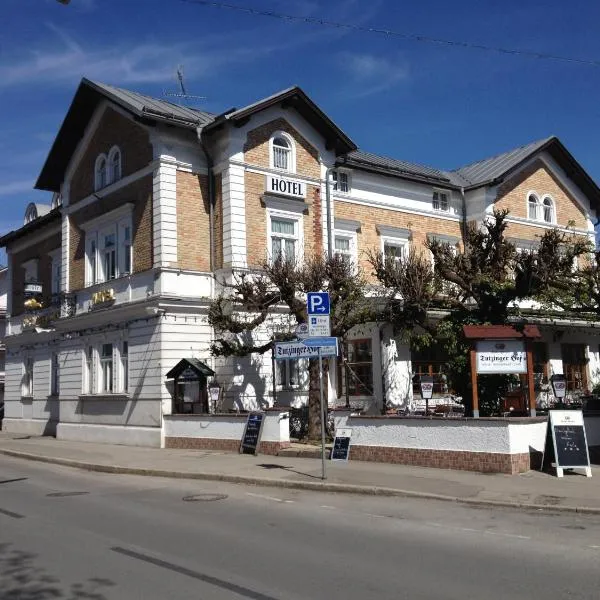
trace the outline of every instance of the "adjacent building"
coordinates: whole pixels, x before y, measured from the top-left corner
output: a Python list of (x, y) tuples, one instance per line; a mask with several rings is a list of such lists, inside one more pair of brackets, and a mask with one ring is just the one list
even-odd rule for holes
[[(557, 138), (551, 137), (454, 171), (438, 170), (364, 152), (297, 86), (243, 107), (215, 115), (85, 79), (80, 84), (35, 185), (53, 194), (49, 206), (28, 205), (23, 226), (0, 239), (7, 252), (6, 430), (78, 439), (155, 446), (164, 445), (163, 417), (174, 412), (211, 410), (204, 383), (218, 384), (222, 390), (218, 411), (301, 404), (306, 398), (301, 362), (279, 362), (274, 369), (269, 355), (216, 361), (208, 350), (215, 335), (207, 320), (208, 305), (218, 292), (218, 281), (230, 279), (235, 271), (260, 267), (264, 260), (281, 252), (298, 257), (324, 251), (331, 242), (333, 250), (366, 267), (366, 252), (373, 248), (396, 256), (434, 236), (459, 246), (465, 222), (480, 222), (496, 208), (509, 208), (509, 233), (519, 248), (530, 248), (546, 229), (556, 227), (593, 240), (600, 189)], [(329, 398), (350, 399), (376, 412), (384, 405), (409, 408), (414, 403), (412, 377), (416, 372), (436, 375), (436, 394), (444, 394), (444, 359), (433, 350), (415, 352), (394, 338), (389, 327), (374, 324), (356, 328), (345, 344), (351, 375), (333, 361)], [(571, 393), (582, 392), (598, 380), (600, 337), (590, 324), (532, 316), (544, 335), (535, 348), (535, 367), (539, 381), (553, 373), (565, 373)], [(325, 184), (328, 173), (332, 180), (329, 203)]]

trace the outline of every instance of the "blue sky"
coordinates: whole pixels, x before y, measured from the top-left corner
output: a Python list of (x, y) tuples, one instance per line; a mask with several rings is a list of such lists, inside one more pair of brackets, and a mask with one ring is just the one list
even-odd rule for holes
[[(53, 0), (2, 0), (0, 35), (0, 233), (19, 227), (28, 201), (49, 202), (48, 194), (31, 189), (82, 76), (162, 97), (165, 90), (176, 91), (175, 69), (183, 63), (188, 92), (208, 97), (197, 106), (215, 112), (244, 105), (293, 84), (299, 84), (363, 150), (442, 168), (453, 168), (552, 134), (557, 134), (596, 181), (600, 181), (600, 158), (595, 137), (600, 130), (600, 68), (410, 41), (396, 37), (354, 32), (252, 15), (175, 0), (74, 0), (66, 7)], [(402, 2), (390, 0), (228, 0), (249, 7), (488, 45), (600, 60), (599, 4), (585, 0), (504, 0)]]

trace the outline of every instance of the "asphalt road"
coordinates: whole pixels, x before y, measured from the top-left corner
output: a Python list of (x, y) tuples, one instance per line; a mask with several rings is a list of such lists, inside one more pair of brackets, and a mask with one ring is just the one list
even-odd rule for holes
[(600, 595), (600, 518), (593, 516), (520, 512), (503, 509), (477, 509), (442, 502), (315, 493), (203, 482), (94, 474), (0, 456), (0, 598), (33, 600), (60, 599), (234, 599), (279, 600), (340, 598), (355, 599), (458, 599), (597, 599)]

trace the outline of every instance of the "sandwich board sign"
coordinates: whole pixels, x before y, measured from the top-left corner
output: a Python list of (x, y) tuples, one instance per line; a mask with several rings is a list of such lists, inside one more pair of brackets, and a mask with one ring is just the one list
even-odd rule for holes
[(351, 428), (341, 428), (336, 430), (331, 455), (331, 461), (342, 461), (347, 462), (349, 458), (350, 445), (352, 430)]
[[(592, 476), (586, 435), (582, 411), (572, 410), (550, 410), (549, 415), (549, 426), (552, 443), (550, 449), (554, 455), (554, 461), (544, 460), (545, 463), (551, 462), (556, 469), (557, 477), (563, 477), (565, 469), (582, 469), (587, 477)], [(551, 444), (547, 443), (547, 448)]]
[(265, 413), (259, 412), (251, 412), (248, 415), (240, 447), (240, 453), (245, 454), (258, 454), (258, 449), (260, 442), (265, 415)]

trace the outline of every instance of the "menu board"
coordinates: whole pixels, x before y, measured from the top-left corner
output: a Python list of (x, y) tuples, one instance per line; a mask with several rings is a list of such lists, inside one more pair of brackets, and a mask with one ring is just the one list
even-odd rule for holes
[(240, 448), (240, 453), (247, 454), (257, 454), (264, 421), (265, 414), (260, 412), (253, 412), (248, 414), (248, 415)]
[(562, 476), (562, 469), (575, 469), (580, 468), (586, 470), (586, 475), (591, 476), (588, 447), (582, 411), (568, 410), (550, 410), (550, 425), (554, 455), (554, 461), (558, 476)]
[(350, 446), (352, 429), (348, 428), (336, 430), (335, 436), (332, 449), (331, 456), (331, 461), (348, 461), (349, 457)]

